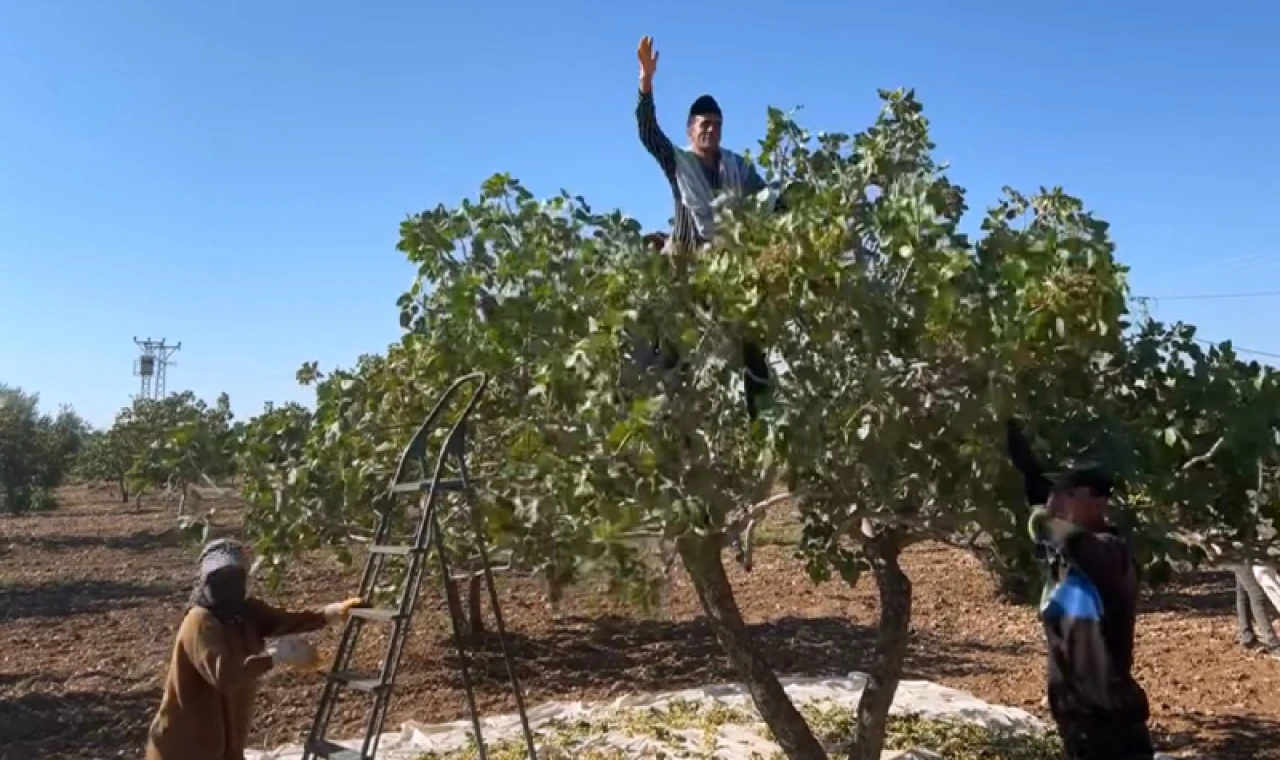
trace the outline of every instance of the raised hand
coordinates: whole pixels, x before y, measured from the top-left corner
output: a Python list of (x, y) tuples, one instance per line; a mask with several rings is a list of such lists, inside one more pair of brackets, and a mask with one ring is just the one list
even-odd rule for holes
[(657, 69), (659, 54), (654, 48), (653, 37), (646, 36), (641, 39), (637, 49), (637, 56), (640, 67), (640, 79), (642, 83), (647, 85), (651, 84)]

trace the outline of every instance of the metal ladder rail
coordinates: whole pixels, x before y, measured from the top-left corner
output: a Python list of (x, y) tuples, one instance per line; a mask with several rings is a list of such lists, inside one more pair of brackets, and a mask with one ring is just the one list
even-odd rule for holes
[[(392, 553), (407, 554), (410, 559), (397, 607), (393, 612), (378, 611), (374, 617), (366, 610), (354, 610), (345, 627), (333, 668), (328, 675), (319, 706), (304, 748), (303, 760), (323, 757), (335, 760), (367, 760), (375, 753), (401, 651), (420, 588), (424, 555), (434, 534), (439, 544), (434, 511), (438, 492), (459, 490), (460, 483), (442, 483), (439, 478), (452, 442), (465, 430), (465, 423), (487, 385), (488, 379), (484, 373), (473, 373), (457, 379), (447, 388), (401, 454), (388, 494), (391, 499), (397, 494), (426, 491), (421, 500), (423, 512), (413, 545), (402, 551), (382, 551), (399, 548), (386, 545), (392, 522), (391, 506), (382, 511), (361, 582), (361, 594), (368, 597), (375, 587), (385, 557)], [(365, 691), (374, 691), (375, 697), (361, 750), (357, 753), (327, 741), (326, 735), (341, 685), (353, 685), (348, 669), (356, 642), (365, 622), (372, 619), (380, 619), (394, 624), (380, 676), (374, 683), (362, 682)], [(451, 428), (438, 456), (432, 479), (404, 483), (407, 466), (416, 459), (426, 475), (426, 445), (446, 404), (466, 383), (480, 381)]]
[[(347, 621), (335, 655), (331, 673), (327, 675), (316, 715), (304, 746), (304, 760), (310, 760), (312, 754), (310, 747), (326, 735), (342, 683), (331, 677), (332, 673), (349, 671), (350, 663), (359, 635), (365, 622), (363, 618), (353, 616)], [(365, 563), (359, 586), (359, 596), (364, 599), (370, 598), (376, 586), (385, 555), (372, 551)], [(373, 545), (385, 544), (393, 521), (391, 511), (393, 505), (387, 505), (379, 514), (373, 537)]]
[[(493, 575), (483, 528), (465, 458), (465, 449), (458, 454), (459, 475), (473, 533), (475, 547), (480, 558), (506, 670), (511, 684), (529, 760), (537, 760), (537, 754), (533, 735), (527, 714), (522, 689), (507, 643), (506, 631)], [(458, 444), (465, 447), (465, 437)]]
[[(449, 432), (438, 453), (429, 480), (417, 481), (418, 485), (431, 484), (422, 499), (422, 513), (414, 544), (416, 551), (412, 563), (411, 578), (406, 577), (401, 593), (400, 606), (405, 632), (390, 643), (383, 665), (382, 681), (386, 684), (377, 696), (366, 734), (366, 753), (370, 758), (376, 750), (381, 728), (389, 703), (394, 678), (407, 636), (407, 624), (415, 607), (425, 569), (426, 554), (435, 549), (446, 595), (449, 601), (450, 616), (469, 710), (480, 748), (480, 760), (486, 760), (481, 732), (479, 715), (470, 678), (469, 657), (463, 645), (460, 623), (452, 613), (457, 607), (456, 591), (450, 577), (447, 558), (436, 510), (444, 466), (452, 455), (461, 460), (467, 420), (488, 384), (487, 374), (474, 373), (458, 379), (445, 393), (437, 407), (441, 407), (452, 391), (470, 381), (479, 381)], [(411, 488), (416, 484), (405, 482), (410, 457), (415, 455), (425, 476), (427, 436), (435, 429), (430, 415), (406, 449), (393, 479), (392, 490)], [(448, 491), (461, 490), (461, 483), (449, 483)]]

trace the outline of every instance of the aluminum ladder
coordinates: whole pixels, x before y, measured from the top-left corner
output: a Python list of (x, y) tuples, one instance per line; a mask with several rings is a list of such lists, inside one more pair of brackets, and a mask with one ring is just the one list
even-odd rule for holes
[[(388, 491), (387, 506), (379, 511), (373, 540), (360, 583), (359, 597), (371, 600), (388, 556), (406, 558), (408, 563), (394, 608), (353, 608), (347, 621), (304, 748), (303, 760), (373, 760), (388, 711), (392, 689), (430, 553), (434, 550), (449, 609), (462, 678), (480, 760), (486, 760), (487, 754), (469, 671), (469, 656), (464, 643), (464, 623), (456, 614), (461, 608), (449, 566), (436, 509), (442, 493), (464, 499), (472, 533), (472, 541), (481, 563), (505, 664), (519, 714), (529, 760), (536, 760), (536, 750), (516, 672), (507, 645), (503, 620), (466, 462), (466, 434), (468, 418), (489, 383), (486, 374), (476, 373), (460, 377), (445, 391), (403, 451)], [(325, 737), (336, 705), (343, 690), (356, 691), (372, 701), (360, 750), (346, 748)], [(361, 631), (370, 623), (393, 626), (381, 667), (378, 673), (359, 673), (349, 669)], [(391, 544), (395, 498), (413, 494), (419, 501), (421, 513), (411, 545)], [(465, 397), (430, 470), (426, 452), (432, 434), (444, 427), (449, 401)], [(452, 462), (457, 478), (442, 479), (446, 464)], [(470, 394), (463, 396), (463, 389), (469, 387)]]

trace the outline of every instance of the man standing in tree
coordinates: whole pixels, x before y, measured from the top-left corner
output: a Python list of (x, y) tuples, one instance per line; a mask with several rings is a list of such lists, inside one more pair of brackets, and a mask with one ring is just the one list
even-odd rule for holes
[(1148, 729), (1149, 705), (1146, 693), (1132, 676), (1134, 635), (1139, 589), (1139, 568), (1125, 540), (1107, 523), (1106, 516), (1112, 484), (1105, 472), (1094, 466), (1075, 466), (1051, 480), (1046, 476), (1017, 423), (1011, 422), (1008, 429), (1008, 454), (1023, 475), (1026, 495), (1035, 508), (1030, 525), (1033, 538), (1044, 544), (1053, 558), (1052, 583), (1041, 600), (1040, 613), (1049, 647), (1048, 702), (1070, 760), (1152, 760), (1156, 757)]
[(720, 146), (724, 118), (715, 99), (709, 95), (702, 95), (691, 105), (686, 126), (689, 148), (676, 148), (658, 125), (653, 94), (653, 81), (659, 58), (651, 37), (643, 37), (637, 51), (640, 67), (639, 98), (636, 113), (641, 142), (659, 164), (672, 190), (675, 207), (672, 243), (678, 250), (687, 251), (711, 240), (714, 234), (714, 200), (721, 193), (740, 197), (761, 191), (767, 186), (752, 164), (739, 155)]
[[(714, 201), (719, 194), (741, 197), (766, 189), (766, 184), (751, 163), (738, 154), (720, 147), (723, 119), (719, 106), (711, 95), (701, 95), (690, 107), (686, 128), (690, 144), (688, 148), (677, 148), (658, 126), (653, 94), (653, 81), (659, 57), (651, 37), (645, 36), (638, 45), (637, 55), (640, 64), (639, 95), (636, 114), (641, 142), (661, 167), (671, 189), (675, 207), (673, 231), (668, 244), (677, 258), (677, 277), (682, 269), (682, 260), (700, 245), (711, 241), (714, 234)], [(748, 413), (753, 419), (758, 411), (759, 398), (768, 390), (770, 373), (765, 355), (758, 345), (748, 340), (742, 345)], [(662, 358), (666, 366), (674, 366), (675, 357), (667, 355)], [(660, 351), (655, 347), (651, 354), (655, 357)], [(653, 357), (640, 363), (655, 361)]]

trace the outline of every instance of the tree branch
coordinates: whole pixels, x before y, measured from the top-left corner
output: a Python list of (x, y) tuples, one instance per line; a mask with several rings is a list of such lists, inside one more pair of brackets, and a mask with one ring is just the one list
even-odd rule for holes
[(896, 529), (903, 528), (914, 530), (923, 536), (923, 540), (945, 536), (957, 530), (961, 522), (953, 515), (940, 516), (929, 518), (920, 517), (913, 514), (901, 514), (859, 510), (856, 509), (846, 515), (846, 519), (839, 529), (839, 534), (849, 534), (874, 538), (873, 526), (877, 524)]
[(756, 503), (731, 513), (726, 523), (726, 532), (732, 532), (739, 531), (753, 520), (759, 519), (772, 507), (781, 502), (798, 498), (791, 492), (785, 492), (780, 494), (776, 494)]
[(1185, 472), (1196, 466), (1207, 463), (1213, 457), (1214, 457), (1225, 441), (1225, 437), (1219, 437), (1209, 450), (1202, 454), (1191, 458), (1180, 467), (1180, 471)]
[[(484, 568), (467, 572), (457, 572), (451, 573), (451, 580), (469, 580), (473, 578), (484, 574)], [(494, 573), (507, 572), (513, 570), (511, 562), (503, 565), (490, 567), (489, 570)]]

